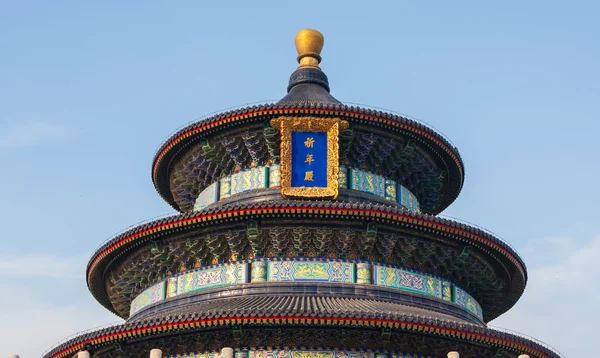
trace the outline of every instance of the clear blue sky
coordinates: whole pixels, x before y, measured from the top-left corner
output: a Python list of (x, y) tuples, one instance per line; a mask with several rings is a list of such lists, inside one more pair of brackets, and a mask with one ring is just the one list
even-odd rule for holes
[(189, 121), (232, 106), (284, 97), (289, 75), (297, 67), (293, 42), (296, 31), (307, 26), (325, 33), (322, 68), (328, 74), (333, 95), (344, 102), (355, 102), (385, 108), (420, 118), (442, 131), (460, 150), (466, 166), (466, 181), (461, 196), (444, 214), (458, 217), (492, 230), (516, 247), (529, 266), (530, 280), (526, 293), (515, 309), (493, 323), (520, 331), (550, 343), (568, 356), (585, 356), (587, 345), (594, 341), (598, 315), (600, 235), (597, 204), (600, 198), (597, 136), (600, 131), (600, 29), (597, 2), (510, 1), (500, 2), (319, 2), (201, 2), (191, 1), (17, 2), (1, 1), (0, 6), (0, 241), (0, 293), (4, 300), (0, 308), (0, 356), (18, 352), (23, 357), (38, 356), (57, 341), (76, 331), (117, 320), (94, 301), (84, 285), (85, 263), (94, 249), (111, 235), (136, 222), (172, 211), (154, 191), (149, 172), (154, 151), (171, 132)]

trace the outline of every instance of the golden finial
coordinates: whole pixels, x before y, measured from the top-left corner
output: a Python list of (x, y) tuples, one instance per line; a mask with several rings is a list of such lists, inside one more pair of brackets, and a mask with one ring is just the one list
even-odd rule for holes
[(299, 68), (307, 67), (318, 68), (321, 61), (320, 53), (323, 47), (324, 39), (323, 34), (316, 30), (307, 28), (299, 31), (295, 38), (295, 44), (298, 54), (297, 59), (300, 65)]

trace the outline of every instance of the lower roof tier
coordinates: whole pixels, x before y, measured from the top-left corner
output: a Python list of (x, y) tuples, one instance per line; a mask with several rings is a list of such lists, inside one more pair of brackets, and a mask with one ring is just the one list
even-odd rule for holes
[(484, 322), (491, 320), (511, 308), (523, 292), (527, 278), (525, 266), (519, 256), (506, 244), (497, 238), (476, 228), (452, 221), (379, 204), (275, 200), (261, 203), (234, 202), (213, 206), (199, 212), (176, 215), (141, 225), (113, 238), (94, 253), (88, 265), (87, 273), (88, 287), (97, 300), (110, 310), (123, 317), (128, 317), (131, 301), (146, 289), (168, 277), (184, 271), (223, 263), (262, 259), (303, 258), (357, 262), (366, 261), (415, 271), (444, 279), (465, 290), (481, 305)]
[[(292, 308), (310, 304), (320, 309), (320, 313), (308, 313), (301, 309), (294, 311), (287, 309), (276, 310), (267, 308), (259, 311), (251, 311), (243, 308), (261, 306), (255, 297), (246, 297), (235, 303), (228, 303), (225, 310), (217, 305), (213, 307), (191, 307), (177, 315), (154, 316), (84, 333), (62, 343), (48, 351), (42, 358), (69, 358), (82, 349), (92, 352), (94, 357), (110, 358), (123, 357), (147, 357), (151, 349), (160, 348), (166, 356), (183, 356), (192, 352), (215, 352), (224, 347), (231, 347), (237, 351), (300, 350), (304, 351), (349, 350), (356, 352), (399, 354), (405, 352), (417, 354), (417, 357), (443, 357), (448, 351), (459, 351), (464, 357), (515, 358), (520, 354), (527, 354), (534, 358), (556, 358), (562, 356), (545, 345), (524, 337), (461, 321), (449, 320), (442, 314), (432, 315), (425, 311), (370, 299), (362, 299), (353, 301), (314, 297), (280, 297), (278, 302)], [(336, 312), (336, 307), (350, 307), (344, 312)], [(328, 311), (320, 307), (334, 307)]]
[(438, 214), (454, 201), (461, 191), (464, 179), (464, 169), (462, 160), (456, 148), (434, 130), (413, 120), (392, 114), (358, 107), (351, 107), (340, 104), (331, 104), (320, 107), (310, 106), (261, 105), (218, 114), (187, 126), (170, 137), (160, 148), (155, 156), (152, 168), (152, 178), (158, 193), (175, 209), (182, 212), (191, 211), (198, 194), (221, 178), (252, 167), (280, 163), (281, 132), (270, 125), (271, 119), (292, 116), (300, 119), (308, 117), (327, 118), (338, 118), (349, 123), (349, 127), (339, 134), (339, 164), (378, 174), (395, 181), (406, 188), (416, 196), (424, 213)]

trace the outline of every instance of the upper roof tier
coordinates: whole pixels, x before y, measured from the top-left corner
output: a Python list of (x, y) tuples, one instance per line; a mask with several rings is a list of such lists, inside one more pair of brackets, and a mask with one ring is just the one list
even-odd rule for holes
[(457, 149), (441, 135), (431, 128), (411, 119), (390, 113), (358, 107), (345, 105), (331, 95), (327, 77), (319, 67), (323, 36), (316, 30), (304, 29), (296, 37), (296, 45), (300, 65), (290, 78), (286, 96), (276, 103), (242, 108), (217, 114), (188, 125), (169, 137), (155, 155), (152, 168), (152, 178), (157, 191), (172, 207), (181, 212), (192, 211), (199, 194), (218, 180), (245, 169), (279, 163), (281, 140), (279, 130), (270, 126), (271, 119), (285, 116), (304, 117), (339, 118), (350, 125), (339, 134), (339, 165), (372, 173), (399, 184), (415, 196), (423, 213), (438, 214), (451, 204), (459, 195), (464, 179), (464, 166)]

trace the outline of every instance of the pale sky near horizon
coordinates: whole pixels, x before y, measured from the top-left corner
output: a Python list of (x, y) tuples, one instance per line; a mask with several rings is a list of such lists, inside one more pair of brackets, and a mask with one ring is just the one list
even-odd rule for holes
[(441, 131), (458, 147), (466, 166), (466, 181), (460, 197), (442, 214), (466, 220), (493, 231), (516, 248), (528, 265), (529, 281), (524, 295), (514, 308), (491, 324), (521, 332), (550, 344), (569, 357), (590, 356), (596, 337), (600, 306), (600, 234), (597, 204), (600, 197), (597, 135), (600, 131), (600, 39), (599, 4), (593, 1), (417, 2), (398, 1), (380, 2), (260, 2), (150, 2), (0, 1), (0, 230), (0, 358), (16, 352), (23, 358), (39, 356), (56, 342), (79, 331), (119, 320), (96, 302), (86, 288), (84, 273), (88, 258), (103, 241), (134, 223), (174, 211), (156, 195), (149, 174), (154, 151), (171, 132), (188, 122), (224, 108), (284, 97), (289, 76), (297, 66), (293, 40), (298, 29), (313, 27), (325, 34), (322, 68), (329, 77), (332, 94), (340, 100), (384, 108), (420, 118)]

